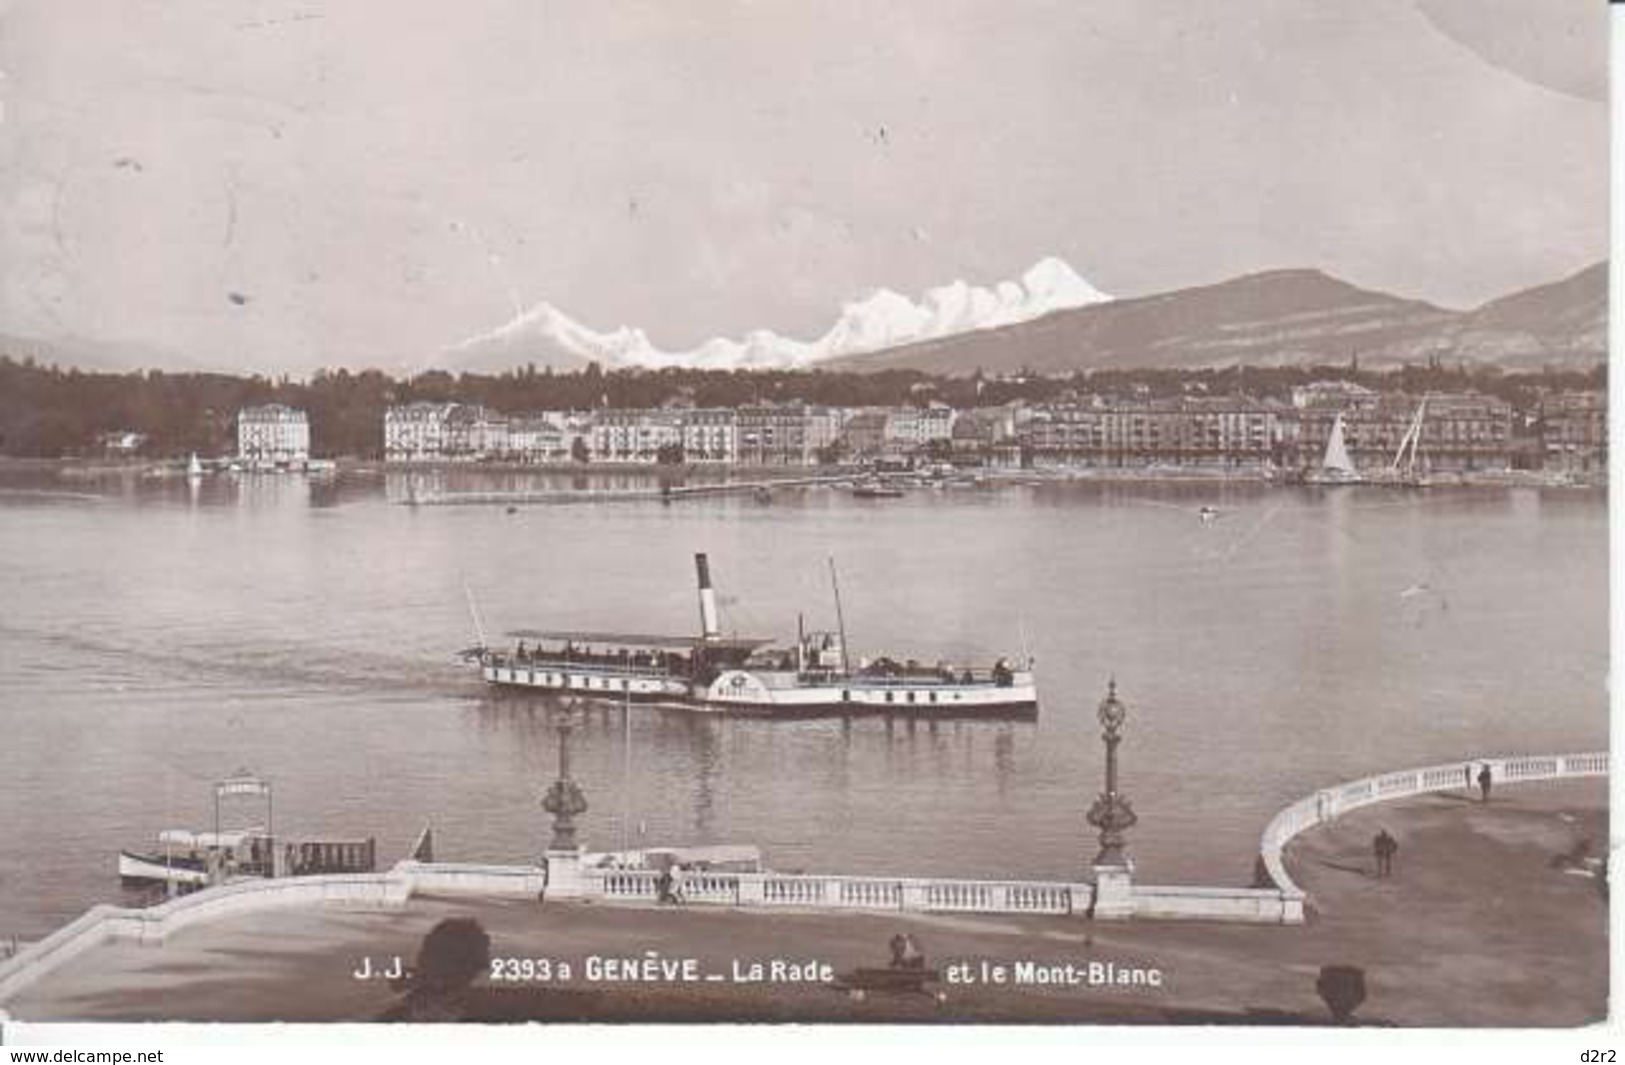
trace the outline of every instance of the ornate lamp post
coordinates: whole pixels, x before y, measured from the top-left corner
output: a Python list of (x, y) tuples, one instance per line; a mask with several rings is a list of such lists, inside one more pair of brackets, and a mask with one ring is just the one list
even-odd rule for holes
[(1117, 697), (1115, 682), (1113, 677), (1109, 683), (1107, 696), (1098, 706), (1098, 718), (1103, 728), (1102, 738), (1106, 749), (1106, 789), (1096, 800), (1087, 815), (1087, 822), (1099, 829), (1101, 849), (1093, 861), (1096, 867), (1130, 868), (1131, 864), (1125, 850), (1124, 832), (1138, 821), (1128, 800), (1118, 792), (1117, 763), (1117, 748), (1121, 741), (1121, 731), (1127, 715), (1127, 708)]
[(575, 817), (587, 811), (588, 804), (581, 789), (570, 777), (569, 746), (575, 705), (568, 705), (559, 727), (559, 754), (558, 777), (551, 785), (541, 800), (542, 809), (553, 815), (553, 835), (548, 848), (549, 852), (579, 850), (576, 834)]

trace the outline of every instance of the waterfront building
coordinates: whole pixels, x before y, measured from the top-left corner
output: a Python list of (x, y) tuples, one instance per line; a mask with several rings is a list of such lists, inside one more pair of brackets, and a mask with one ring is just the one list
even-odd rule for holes
[(310, 433), (306, 412), (280, 404), (268, 404), (239, 410), (237, 421), (238, 455), (241, 460), (257, 466), (272, 466), (306, 463), (310, 456)]
[(806, 411), (806, 448), (812, 462), (820, 462), (820, 456), (831, 454), (831, 450), (841, 440), (841, 431), (848, 412), (841, 408), (809, 407)]
[(940, 403), (934, 403), (924, 408), (903, 407), (889, 411), (884, 432), (885, 440), (892, 450), (906, 454), (918, 452), (936, 442), (949, 442), (952, 437), (952, 428), (956, 413), (954, 409)]
[(384, 417), (384, 454), (387, 462), (414, 462), (437, 461), (449, 455), (448, 438), (448, 425), (451, 414), (459, 405), (454, 403), (420, 401), (387, 408)]
[(735, 412), (729, 408), (694, 408), (681, 411), (679, 416), (680, 436), (684, 460), (688, 462), (730, 464), (738, 459), (738, 438)]
[(1512, 469), (1512, 411), (1509, 403), (1492, 396), (1468, 391), (1464, 393), (1429, 393), (1424, 397), (1391, 394), (1379, 397), (1379, 403), (1345, 411), (1328, 406), (1303, 408), (1297, 413), (1296, 458), (1298, 466), (1312, 465), (1324, 452), (1335, 421), (1342, 416), (1345, 445), (1356, 466), (1365, 470), (1390, 466), (1420, 407), (1425, 403), (1421, 440), (1416, 454), (1423, 470), (1460, 472), (1503, 471)]
[(506, 457), (509, 450), (507, 418), (480, 405), (472, 404), (454, 404), (444, 420), (443, 457), (456, 461), (481, 461)]
[(1545, 468), (1571, 473), (1593, 472), (1607, 467), (1607, 422), (1606, 393), (1600, 390), (1556, 393), (1542, 397), (1537, 411)]
[(528, 463), (555, 463), (568, 461), (571, 457), (572, 436), (566, 428), (565, 417), (561, 412), (544, 412), (517, 413), (508, 419), (508, 454), (513, 460)]
[(812, 461), (813, 456), (808, 444), (808, 417), (806, 408), (800, 405), (761, 405), (740, 408), (736, 413), (739, 462), (747, 465), (768, 466), (805, 465)]
[(1226, 396), (1124, 401), (1109, 401), (1099, 397), (1071, 404), (1046, 407), (1035, 412), (1025, 436), (1034, 463), (1040, 465), (1128, 466), (1154, 464), (1197, 466), (1260, 465), (1276, 461), (1284, 436), (1284, 410), (1277, 404), (1244, 396)]
[(592, 460), (602, 462), (652, 464), (659, 461), (663, 452), (669, 454), (683, 445), (682, 414), (676, 411), (631, 409), (602, 409), (595, 413), (590, 442)]
[(886, 410), (864, 409), (852, 413), (843, 424), (840, 438), (844, 443), (848, 454), (854, 458), (878, 457), (885, 453), (889, 414)]
[(958, 413), (953, 425), (949, 442), (955, 463), (978, 465), (990, 464), (996, 447), (1001, 443), (1016, 439), (1015, 411), (1004, 407), (976, 408)]

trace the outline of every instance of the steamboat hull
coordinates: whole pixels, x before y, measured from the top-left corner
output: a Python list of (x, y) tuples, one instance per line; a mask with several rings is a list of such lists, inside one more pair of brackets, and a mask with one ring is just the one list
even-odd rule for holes
[(482, 665), (483, 680), (499, 689), (562, 694), (613, 704), (630, 703), (660, 705), (706, 713), (764, 717), (809, 717), (872, 714), (939, 718), (1012, 717), (1036, 716), (1038, 704), (1036, 688), (1030, 674), (1016, 673), (1009, 684), (931, 682), (927, 683), (860, 677), (806, 683), (793, 675), (730, 670), (708, 686), (697, 686), (680, 678), (579, 671), (543, 664), (530, 667), (488, 662)]
[[(519, 641), (511, 651), (488, 648), (475, 615), (479, 644), (462, 652), (463, 659), (478, 665), (485, 683), (503, 689), (549, 693), (604, 702), (657, 704), (706, 713), (793, 717), (875, 714), (929, 717), (1032, 716), (1039, 702), (1030, 657), (1016, 663), (1001, 657), (989, 668), (957, 668), (941, 661), (934, 667), (886, 657), (850, 664), (843, 622), (838, 632), (808, 633), (799, 626), (794, 647), (773, 649), (770, 640), (723, 635), (706, 555), (696, 556), (701, 629), (696, 636), (682, 636), (524, 629), (508, 633)], [(835, 604), (840, 617), (839, 587)]]

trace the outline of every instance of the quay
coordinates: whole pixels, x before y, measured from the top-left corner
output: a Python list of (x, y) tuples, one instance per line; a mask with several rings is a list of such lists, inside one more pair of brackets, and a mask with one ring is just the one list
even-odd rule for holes
[(723, 495), (768, 492), (779, 489), (812, 487), (852, 481), (852, 474), (823, 475), (768, 479), (716, 481), (691, 485), (663, 485), (658, 488), (599, 490), (595, 489), (527, 491), (466, 491), (425, 495), (411, 494), (397, 502), (411, 506), (510, 505), (553, 505), (577, 503), (670, 501)]
[[(576, 977), (564, 982), (476, 983), (468, 1016), (492, 1020), (660, 1021), (1009, 1022), (1324, 1024), (1329, 1016), (1314, 987), (1321, 966), (1339, 964), (1364, 968), (1369, 998), (1355, 1016), (1364, 1024), (1570, 1027), (1607, 1016), (1606, 902), (1599, 879), (1574, 874), (1560, 861), (1587, 842), (1607, 848), (1606, 780), (1544, 780), (1498, 792), (1485, 804), (1463, 792), (1418, 794), (1354, 811), (1304, 832), (1287, 852), (1287, 866), (1318, 903), (1311, 923), (1273, 928), (1215, 922), (1097, 921), (1034, 913), (931, 913), (725, 906), (657, 907), (647, 900), (549, 901), (450, 891), (448, 879), (393, 902), (333, 882), (327, 903), (278, 906), (189, 924), (156, 949), (133, 938), (106, 938), (41, 977), (16, 985), (14, 965), (0, 970), (0, 1006), (19, 1022), (65, 1020), (361, 1021), (378, 1018), (400, 998), (385, 981), (354, 978), (362, 959), (413, 958), (425, 934), (446, 916), (473, 917), (489, 933), (491, 957), (574, 960)], [(822, 960), (838, 971), (884, 962), (887, 939), (901, 929), (916, 937), (933, 966), (988, 960), (1055, 970), (1097, 962), (1124, 971), (1160, 971), (1161, 987), (1080, 987), (1054, 983), (939, 985), (946, 997), (872, 994), (860, 1000), (821, 984), (587, 980), (585, 959), (645, 955), (696, 960), (703, 972), (728, 973), (734, 959)], [(1368, 840), (1381, 824), (1403, 840), (1395, 877), (1378, 879), (1371, 863)]]

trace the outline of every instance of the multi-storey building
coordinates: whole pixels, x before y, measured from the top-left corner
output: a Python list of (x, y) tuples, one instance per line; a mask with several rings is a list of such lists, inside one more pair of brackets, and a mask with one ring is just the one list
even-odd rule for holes
[(239, 458), (254, 465), (283, 465), (308, 462), (310, 452), (310, 432), (306, 412), (280, 404), (269, 404), (240, 410), (237, 421)]
[(813, 462), (818, 462), (821, 455), (827, 455), (830, 448), (839, 441), (847, 412), (839, 408), (809, 407), (806, 411), (806, 448)]
[(1277, 461), (1284, 434), (1284, 411), (1276, 404), (1247, 397), (1189, 398), (1117, 402), (1097, 398), (1088, 402), (1036, 410), (1025, 434), (1034, 461), (1039, 464), (1130, 465), (1173, 463), (1184, 465), (1252, 465)]
[(738, 453), (738, 440), (735, 412), (728, 408), (698, 408), (680, 411), (680, 440), (685, 461), (704, 463), (734, 463)]
[(764, 405), (740, 408), (736, 414), (739, 462), (748, 465), (775, 466), (808, 464), (814, 459), (808, 444), (808, 417), (806, 408), (799, 405), (771, 406)]
[(552, 412), (533, 412), (512, 415), (508, 420), (508, 454), (513, 460), (528, 463), (555, 463), (567, 461), (571, 458), (572, 435), (567, 431), (563, 415)]
[(591, 456), (594, 461), (622, 463), (657, 463), (663, 454), (682, 446), (683, 437), (681, 412), (667, 410), (603, 409), (595, 414), (591, 435)]
[(859, 459), (882, 456), (886, 451), (889, 414), (886, 410), (862, 409), (849, 415), (842, 426), (840, 436), (848, 456)]
[(1312, 466), (1322, 458), (1335, 420), (1342, 416), (1345, 447), (1358, 468), (1385, 467), (1394, 461), (1419, 409), (1423, 411), (1422, 431), (1416, 459), (1426, 471), (1501, 471), (1512, 467), (1512, 411), (1509, 403), (1492, 396), (1472, 393), (1430, 393), (1422, 398), (1399, 395), (1383, 395), (1376, 404), (1343, 411), (1333, 407), (1306, 407), (1298, 412), (1297, 453), (1299, 465)]
[(418, 462), (439, 460), (448, 455), (448, 420), (457, 403), (419, 401), (387, 408), (384, 417), (384, 451), (386, 462)]
[(445, 419), (444, 457), (457, 461), (477, 461), (505, 458), (509, 450), (508, 423), (506, 416), (493, 412), (482, 406), (471, 404), (455, 404)]
[(1556, 393), (1543, 397), (1539, 403), (1538, 418), (1546, 468), (1572, 473), (1591, 472), (1607, 467), (1607, 421), (1606, 392), (1596, 391)]
[(950, 441), (956, 412), (951, 408), (941, 404), (933, 404), (925, 408), (899, 408), (889, 412), (884, 435), (899, 450), (906, 452), (918, 451), (937, 441)]

